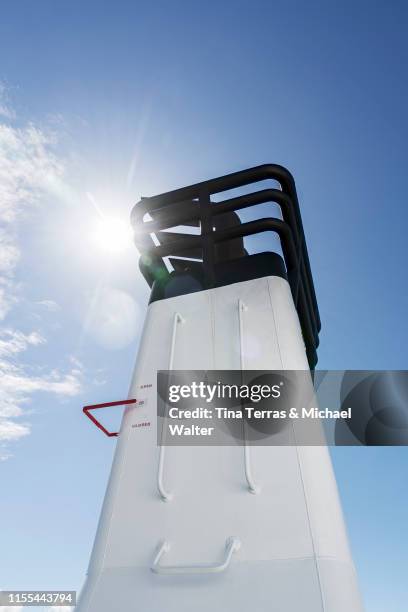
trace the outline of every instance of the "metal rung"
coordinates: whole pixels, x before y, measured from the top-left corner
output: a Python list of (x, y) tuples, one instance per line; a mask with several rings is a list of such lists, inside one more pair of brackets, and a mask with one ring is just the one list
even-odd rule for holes
[(162, 542), (152, 564), (151, 569), (153, 573), (164, 575), (197, 574), (220, 573), (224, 571), (229, 567), (233, 554), (240, 549), (241, 543), (237, 537), (229, 537), (226, 542), (224, 559), (220, 562), (213, 564), (200, 564), (188, 566), (164, 566), (159, 564), (162, 558), (170, 549), (170, 544), (166, 541)]

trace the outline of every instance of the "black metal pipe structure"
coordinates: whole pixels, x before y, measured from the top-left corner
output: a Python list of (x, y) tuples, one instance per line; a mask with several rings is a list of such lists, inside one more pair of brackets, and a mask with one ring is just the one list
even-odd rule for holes
[[(294, 179), (288, 170), (279, 165), (267, 164), (223, 176), (141, 200), (133, 209), (131, 217), (135, 243), (141, 253), (140, 268), (149, 285), (153, 285), (158, 276), (162, 278), (171, 275), (163, 258), (185, 258), (198, 261), (202, 267), (204, 278), (204, 289), (216, 287), (216, 267), (220, 260), (220, 247), (248, 236), (273, 231), (279, 236), (292, 295), (298, 313), (310, 367), (313, 371), (317, 361), (316, 349), (319, 342), (318, 336), (321, 325), (300, 210)], [(242, 223), (236, 212), (256, 205), (273, 203), (279, 206), (283, 218), (270, 217)], [(271, 179), (279, 183), (281, 189), (269, 188), (217, 202), (210, 201), (212, 195)], [(181, 225), (201, 228), (200, 235), (176, 232), (173, 228)], [(221, 219), (228, 220), (227, 227), (222, 227)], [(242, 248), (242, 256), (248, 256), (247, 252)]]

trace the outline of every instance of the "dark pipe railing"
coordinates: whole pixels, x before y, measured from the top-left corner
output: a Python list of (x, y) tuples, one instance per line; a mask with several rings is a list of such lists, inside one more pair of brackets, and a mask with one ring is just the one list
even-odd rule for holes
[[(316, 349), (319, 342), (318, 335), (321, 325), (295, 185), (292, 175), (282, 166), (268, 164), (228, 175), (141, 200), (132, 210), (132, 222), (135, 232), (135, 242), (141, 252), (140, 268), (150, 286), (158, 274), (169, 275), (162, 258), (183, 256), (202, 260), (206, 288), (215, 287), (216, 244), (268, 231), (276, 232), (280, 238), (287, 269), (288, 279), (299, 316), (310, 365), (312, 370), (317, 362)], [(272, 218), (259, 219), (220, 230), (214, 227), (214, 217), (267, 202), (276, 203), (280, 208), (283, 220)], [(283, 189), (265, 189), (215, 203), (211, 201), (211, 195), (261, 181), (271, 178), (279, 182)], [(201, 235), (184, 234), (165, 230), (180, 225), (201, 226)], [(151, 234), (155, 234), (159, 244), (154, 243)], [(144, 221), (147, 212), (152, 220)]]

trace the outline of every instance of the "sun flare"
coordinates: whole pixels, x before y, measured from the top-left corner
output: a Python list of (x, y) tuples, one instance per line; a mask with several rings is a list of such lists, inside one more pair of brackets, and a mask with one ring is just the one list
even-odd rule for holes
[(103, 217), (98, 222), (93, 233), (93, 242), (102, 250), (109, 253), (120, 253), (132, 245), (132, 234), (130, 224), (125, 222), (124, 220), (116, 217)]

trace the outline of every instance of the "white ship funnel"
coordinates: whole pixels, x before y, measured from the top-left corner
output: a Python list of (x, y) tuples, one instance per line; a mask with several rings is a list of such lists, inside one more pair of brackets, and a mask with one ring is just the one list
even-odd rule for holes
[[(157, 370), (314, 370), (320, 322), (294, 182), (289, 172), (280, 166), (264, 165), (143, 200), (134, 207), (132, 218), (142, 273), (151, 287), (151, 297), (128, 398), (137, 400), (126, 407), (86, 580), (77, 609), (81, 612), (292, 612), (361, 612), (362, 608), (329, 453), (325, 446), (168, 446), (157, 446)], [(279, 206), (282, 215), (250, 219), (249, 214), (268, 202)], [(267, 231), (279, 234), (282, 254), (270, 251)], [(273, 181), (272, 187), (249, 193), (244, 187), (262, 181)], [(259, 234), (260, 252), (249, 254), (248, 237)], [(240, 188), (240, 196), (230, 198), (221, 192)]]

